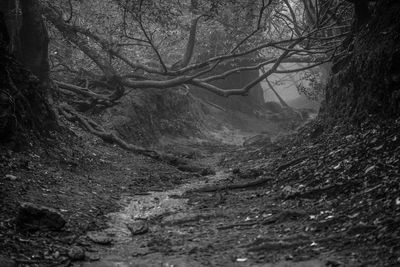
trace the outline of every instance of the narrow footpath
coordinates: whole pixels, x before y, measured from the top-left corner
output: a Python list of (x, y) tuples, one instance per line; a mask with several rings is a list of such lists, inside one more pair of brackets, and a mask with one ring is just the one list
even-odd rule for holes
[[(327, 131), (316, 121), (304, 127), (297, 133), (280, 137), (273, 141), (242, 146), (203, 141), (174, 144), (164, 149), (201, 166), (206, 166), (216, 172), (189, 172), (161, 162), (132, 154), (94, 140), (89, 150), (82, 154), (78, 148), (72, 146), (70, 154), (53, 155), (49, 164), (41, 153), (22, 155), (9, 154), (3, 155), (8, 165), (24, 164), (28, 167), (16, 170), (6, 169), (15, 179), (2, 180), (2, 203), (0, 232), (2, 239), (0, 250), (21, 266), (82, 266), (86, 267), (165, 266), (284, 266), (292, 267), (307, 266), (400, 266), (400, 233), (399, 164), (400, 158), (399, 142), (400, 122), (391, 122), (377, 127), (373, 124), (356, 131), (346, 126)], [(57, 209), (67, 220), (66, 226), (59, 232), (21, 232), (15, 229), (15, 212), (20, 202), (29, 202)], [(20, 177), (31, 177), (27, 181)]]

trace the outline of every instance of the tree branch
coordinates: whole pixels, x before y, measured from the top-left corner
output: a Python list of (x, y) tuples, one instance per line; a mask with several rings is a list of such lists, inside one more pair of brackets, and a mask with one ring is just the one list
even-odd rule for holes
[[(219, 95), (222, 96), (226, 97), (232, 95), (247, 95), (251, 88), (252, 88), (261, 81), (267, 78), (268, 77), (277, 70), (278, 67), (281, 63), (283, 59), (287, 57), (290, 52), (290, 51), (286, 50), (281, 54), (271, 68), (262, 75), (260, 76), (243, 87), (238, 89), (231, 89), (225, 90), (214, 85), (212, 85), (208, 83), (202, 82), (201, 80), (197, 79), (192, 79), (191, 84), (195, 85), (210, 91)], [(295, 42), (294, 42), (288, 47), (291, 48), (295, 47), (298, 43), (302, 41), (302, 39), (300, 39)]]

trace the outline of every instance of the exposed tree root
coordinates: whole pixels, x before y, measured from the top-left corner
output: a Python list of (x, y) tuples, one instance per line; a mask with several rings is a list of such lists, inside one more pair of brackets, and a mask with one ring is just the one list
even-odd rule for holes
[(308, 158), (307, 156), (303, 156), (303, 157), (298, 158), (291, 161), (285, 164), (281, 165), (278, 167), (277, 167), (276, 171), (279, 173), (284, 170), (299, 163)]
[(240, 189), (250, 188), (253, 187), (257, 186), (270, 182), (272, 179), (272, 177), (264, 177), (251, 182), (234, 184), (220, 185), (215, 185), (207, 186), (197, 189), (192, 190), (191, 192), (213, 192), (225, 190)]
[(154, 150), (146, 149), (142, 147), (127, 143), (123, 140), (114, 134), (115, 133), (106, 132), (104, 128), (92, 120), (77, 113), (73, 108), (66, 104), (61, 104), (59, 108), (61, 114), (63, 114), (67, 120), (74, 122), (79, 122), (86, 130), (102, 139), (106, 142), (116, 144), (122, 148), (133, 152), (139, 154), (147, 156), (156, 159), (165, 159), (161, 153)]
[(68, 120), (72, 122), (78, 122), (84, 129), (93, 134), (99, 137), (104, 141), (108, 143), (115, 144), (122, 148), (131, 152), (149, 157), (153, 159), (162, 161), (176, 167), (180, 170), (186, 172), (190, 172), (199, 173), (202, 175), (207, 175), (216, 173), (211, 168), (194, 164), (187, 160), (179, 158), (173, 155), (160, 152), (156, 150), (149, 149), (139, 146), (127, 143), (116, 135), (116, 134), (108, 132), (101, 126), (92, 120), (80, 114), (67, 104), (63, 103), (58, 108), (61, 114)]

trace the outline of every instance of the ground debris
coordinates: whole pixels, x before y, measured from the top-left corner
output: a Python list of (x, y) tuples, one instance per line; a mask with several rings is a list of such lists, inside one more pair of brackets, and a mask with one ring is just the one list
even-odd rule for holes
[[(121, 229), (127, 232), (128, 243), (124, 256), (147, 262), (156, 258), (162, 263), (171, 263), (170, 259), (184, 254), (206, 266), (215, 265), (228, 266), (239, 259), (245, 259), (248, 266), (310, 266), (347, 266), (358, 266), (370, 262), (369, 266), (398, 266), (400, 262), (399, 242), (400, 238), (400, 190), (398, 181), (400, 156), (400, 122), (392, 121), (386, 125), (364, 125), (360, 128), (345, 126), (326, 127), (318, 137), (311, 138), (312, 125), (307, 125), (296, 135), (288, 135), (281, 139), (273, 140), (280, 150), (251, 147), (230, 148), (217, 153), (229, 154), (230, 159), (221, 163), (226, 169), (217, 169), (221, 179), (217, 179), (181, 172), (174, 167), (140, 157), (133, 158), (111, 147), (101, 147), (91, 159), (94, 166), (86, 171), (78, 168), (79, 173), (69, 168), (71, 174), (46, 165), (47, 176), (37, 174), (30, 182), (24, 173), (8, 170), (1, 174), (13, 173), (19, 178), (14, 181), (0, 179), (10, 193), (15, 192), (14, 199), (23, 199), (28, 189), (24, 187), (24, 183), (37, 190), (39, 196), (28, 195), (27, 200), (41, 204), (51, 200), (57, 201), (55, 205), (74, 228), (68, 233), (55, 233), (49, 232), (24, 235), (13, 232), (14, 218), (5, 211), (11, 205), (1, 206), (2, 212), (9, 215), (1, 218), (0, 233), (7, 242), (0, 244), (0, 249), (4, 249), (22, 264), (36, 264), (73, 261), (65, 255), (75, 246), (84, 247), (85, 260), (94, 261), (120, 247), (116, 234), (111, 237), (101, 232), (108, 218), (104, 215), (126, 208), (125, 199), (121, 202), (121, 195), (135, 198), (144, 192), (161, 191), (173, 202), (178, 199), (186, 204), (169, 209), (147, 220), (152, 231), (147, 231), (144, 224), (122, 225)], [(178, 184), (186, 184), (191, 177), (189, 194), (174, 192)], [(152, 205), (159, 206), (163, 199), (152, 198)], [(33, 160), (29, 156), (29, 162), (40, 165), (39, 159)], [(19, 165), (18, 160), (12, 159), (12, 166)], [(127, 217), (127, 222), (142, 217)], [(249, 180), (238, 182), (236, 178), (241, 178)], [(132, 239), (129, 230), (137, 235)], [(200, 166), (213, 166), (208, 162)]]
[[(353, 251), (358, 262), (372, 262), (371, 266), (400, 265), (400, 251), (396, 244), (400, 239), (400, 187), (398, 182), (400, 157), (400, 118), (383, 121), (370, 120), (359, 126), (343, 123), (330, 124), (322, 120), (314, 121), (302, 127), (296, 135), (288, 135), (281, 139), (277, 138), (273, 143), (283, 148), (278, 151), (259, 149), (254, 154), (250, 149), (231, 154), (232, 158), (245, 158), (246, 162), (240, 161), (225, 161), (224, 166), (232, 168), (237, 171), (259, 165), (266, 166), (265, 171), (275, 171), (276, 175), (270, 182), (263, 185), (265, 193), (276, 196), (276, 205), (282, 206), (281, 210), (301, 210), (306, 212), (297, 218), (281, 216), (277, 209), (266, 213), (266, 218), (261, 218), (260, 212), (251, 215), (252, 220), (235, 222), (217, 228), (245, 232), (265, 226), (272, 239), (266, 242), (266, 248), (274, 247), (279, 240), (279, 236), (297, 231), (304, 231), (314, 237), (315, 243), (320, 243), (334, 251), (344, 250)], [(309, 253), (320, 253), (326, 249), (316, 246), (306, 246), (296, 252)], [(273, 253), (278, 253), (278, 249)]]

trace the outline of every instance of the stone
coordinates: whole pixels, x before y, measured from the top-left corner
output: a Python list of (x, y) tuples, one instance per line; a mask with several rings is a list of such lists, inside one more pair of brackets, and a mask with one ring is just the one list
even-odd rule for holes
[(69, 257), (71, 261), (77, 261), (84, 260), (85, 258), (85, 253), (84, 249), (78, 246), (74, 246), (70, 248), (68, 252), (68, 257)]
[(28, 231), (39, 231), (37, 230), (46, 231), (50, 230), (53, 231), (59, 231), (65, 226), (66, 222), (62, 215), (54, 209), (47, 207), (31, 203), (26, 202), (21, 204), (18, 213), (16, 220), (16, 227), (17, 231), (21, 232)]
[(5, 175), (5, 178), (11, 181), (14, 181), (18, 179), (16, 176), (10, 174), (6, 174), (8, 175)]
[(210, 167), (206, 167), (205, 169), (204, 167), (200, 173), (201, 176), (215, 175), (216, 173), (216, 171)]
[(113, 241), (111, 237), (107, 236), (105, 233), (93, 232), (89, 232), (87, 235), (88, 239), (94, 243), (102, 245), (110, 245), (112, 242)]
[(146, 233), (149, 231), (149, 227), (147, 222), (142, 220), (138, 220), (138, 221), (131, 222), (125, 225), (127, 226), (127, 227), (130, 231), (132, 235), (138, 235)]

